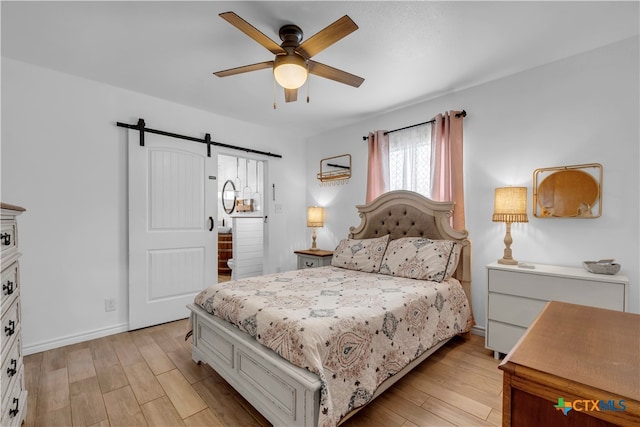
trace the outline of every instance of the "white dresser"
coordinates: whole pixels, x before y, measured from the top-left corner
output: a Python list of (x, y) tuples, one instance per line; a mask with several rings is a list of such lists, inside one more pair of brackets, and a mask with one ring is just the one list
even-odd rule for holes
[[(485, 342), (487, 348), (494, 350), (495, 357), (498, 358), (500, 353), (506, 354), (511, 350), (543, 308), (547, 302), (551, 300), (622, 311), (628, 311), (628, 278), (623, 275), (612, 275), (592, 274), (581, 268), (535, 264), (533, 269), (493, 263), (486, 266), (488, 275), (488, 293)], [(560, 330), (563, 325), (557, 325)]]
[(27, 399), (27, 392), (24, 386), (24, 375), (21, 330), (20, 285), (18, 237), (17, 216), (26, 210), (20, 207), (1, 203), (1, 230), (0, 235), (1, 277), (1, 345), (0, 374), (1, 406), (0, 425), (4, 427), (20, 426), (26, 415)]

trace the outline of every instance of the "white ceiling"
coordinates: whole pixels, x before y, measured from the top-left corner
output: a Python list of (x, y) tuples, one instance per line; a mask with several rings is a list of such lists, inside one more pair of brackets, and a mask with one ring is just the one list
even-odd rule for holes
[[(340, 1), (322, 2), (288, 1), (281, 2), (151, 1), (85, 2), (1, 2), (2, 56), (15, 59), (143, 93), (218, 114), (268, 126), (298, 128), (301, 135), (311, 135), (349, 124), (370, 116), (492, 80), (637, 35), (640, 27), (638, 1), (616, 2), (475, 2), (383, 2)], [(216, 15), (227, 10), (235, 12), (279, 44), (278, 28), (291, 22), (301, 27), (306, 39), (347, 13), (360, 28), (313, 58), (318, 61), (363, 77), (366, 81), (358, 89), (314, 76), (310, 77), (310, 104), (305, 103), (306, 88), (301, 88), (298, 102), (285, 104), (281, 88), (277, 92), (277, 110), (273, 109), (274, 86), (270, 69), (224, 78), (213, 76), (211, 72), (273, 59), (272, 53)]]

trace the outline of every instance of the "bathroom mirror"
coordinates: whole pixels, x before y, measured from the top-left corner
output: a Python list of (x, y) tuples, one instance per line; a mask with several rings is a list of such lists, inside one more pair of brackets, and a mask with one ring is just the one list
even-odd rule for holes
[(222, 205), (224, 210), (227, 214), (231, 214), (234, 212), (236, 203), (236, 190), (234, 182), (231, 180), (227, 180), (224, 184), (222, 190), (221, 197)]
[(601, 192), (602, 184), (602, 165), (596, 163), (588, 164), (556, 167), (536, 169), (533, 176), (533, 216), (540, 218), (596, 218), (601, 216), (602, 212)]

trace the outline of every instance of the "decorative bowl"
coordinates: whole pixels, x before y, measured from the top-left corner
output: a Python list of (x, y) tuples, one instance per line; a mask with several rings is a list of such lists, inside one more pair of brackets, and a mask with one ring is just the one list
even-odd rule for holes
[(602, 260), (600, 261), (584, 261), (583, 265), (587, 271), (597, 274), (604, 274), (613, 275), (619, 272), (621, 265), (611, 262), (614, 260)]

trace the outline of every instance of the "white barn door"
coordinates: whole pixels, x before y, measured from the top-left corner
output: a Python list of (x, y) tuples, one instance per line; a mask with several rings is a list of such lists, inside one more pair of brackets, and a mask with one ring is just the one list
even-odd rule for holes
[(186, 304), (191, 303), (198, 292), (217, 281), (217, 230), (215, 226), (217, 215), (217, 184), (215, 178), (218, 166), (214, 156), (208, 158), (206, 145), (148, 133), (145, 134), (145, 146), (138, 145), (138, 131), (129, 132), (129, 330), (189, 317)]

